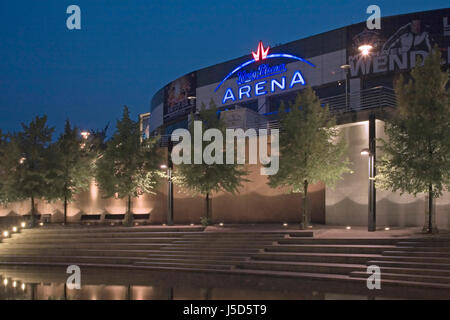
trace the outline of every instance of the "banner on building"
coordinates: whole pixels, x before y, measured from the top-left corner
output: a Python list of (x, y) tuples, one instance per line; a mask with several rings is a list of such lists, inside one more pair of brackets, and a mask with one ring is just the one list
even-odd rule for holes
[(172, 82), (164, 88), (164, 122), (167, 122), (171, 120), (188, 114), (191, 112), (195, 112), (196, 80), (196, 74), (197, 73), (193, 72), (178, 79)]
[[(389, 17), (382, 19), (381, 24), (381, 29), (368, 30), (365, 23), (362, 23), (349, 27), (347, 36), (348, 42), (347, 46), (348, 58), (348, 63), (351, 67), (351, 77), (357, 77), (363, 75), (392, 72), (411, 69), (415, 66), (420, 59), (424, 59), (430, 52), (433, 47), (437, 44), (441, 50), (443, 58), (448, 64), (450, 61), (450, 55), (449, 51), (450, 43), (450, 9), (439, 10), (401, 16)], [(372, 48), (367, 56), (362, 55), (359, 49), (361, 45), (370, 45)]]

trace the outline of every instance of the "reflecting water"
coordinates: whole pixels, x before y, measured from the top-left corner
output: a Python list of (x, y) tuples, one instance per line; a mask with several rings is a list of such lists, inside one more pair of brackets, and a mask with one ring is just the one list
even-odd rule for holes
[[(162, 274), (141, 274), (139, 278), (130, 279), (130, 273), (123, 274), (113, 273), (109, 270), (104, 272), (97, 270), (87, 275), (82, 281), (81, 289), (69, 290), (63, 279), (68, 276), (63, 270), (50, 271), (22, 270), (13, 269), (9, 271), (0, 270), (0, 299), (31, 300), (226, 300), (327, 300), (344, 299), (348, 300), (359, 299), (395, 299), (418, 298), (431, 298), (426, 294), (421, 295), (416, 293), (409, 297), (405, 292), (393, 293), (384, 292), (375, 294), (366, 289), (356, 293), (351, 289), (339, 286), (332, 290), (328, 283), (305, 287), (298, 285), (290, 285), (282, 280), (272, 279), (261, 281), (249, 282), (242, 279), (225, 281), (225, 285), (221, 285), (216, 276), (208, 276), (211, 278), (197, 278), (193, 275), (183, 275), (180, 279), (175, 279), (174, 274), (169, 274), (166, 279)], [(294, 280), (288, 280), (291, 284)], [(192, 281), (188, 280), (193, 277)]]

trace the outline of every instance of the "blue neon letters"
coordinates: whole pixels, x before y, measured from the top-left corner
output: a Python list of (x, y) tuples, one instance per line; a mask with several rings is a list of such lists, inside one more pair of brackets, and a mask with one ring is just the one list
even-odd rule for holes
[[(279, 90), (286, 90), (286, 76), (282, 76), (279, 80), (274, 78), (269, 80), (260, 81), (256, 83), (252, 89), (252, 85), (248, 84), (238, 88), (237, 96), (234, 92), (232, 88), (227, 88), (223, 97), (222, 104), (225, 104), (230, 101), (234, 101), (241, 100), (245, 98), (251, 98), (253, 93), (254, 97), (264, 95), (268, 93), (273, 93)], [(297, 70), (293, 74), (289, 84), (289, 89), (293, 88), (296, 84), (305, 85), (305, 81), (301, 71)]]

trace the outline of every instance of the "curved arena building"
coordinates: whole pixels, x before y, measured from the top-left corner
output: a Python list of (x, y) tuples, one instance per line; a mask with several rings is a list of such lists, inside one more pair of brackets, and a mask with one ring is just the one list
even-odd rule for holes
[[(246, 55), (232, 60), (191, 72), (171, 82), (154, 94), (151, 103), (151, 113), (148, 124), (148, 132), (169, 135), (177, 128), (187, 128), (191, 113), (213, 101), (230, 127), (252, 128), (269, 126), (276, 122), (278, 109), (282, 102), (290, 103), (306, 84), (314, 88), (322, 103), (326, 103), (335, 114), (349, 146), (349, 155), (354, 173), (348, 175), (332, 190), (320, 185), (313, 186), (313, 222), (343, 225), (365, 225), (372, 220), (368, 203), (375, 203), (378, 226), (414, 226), (424, 224), (425, 198), (405, 196), (377, 190), (375, 194), (368, 193), (368, 159), (361, 156), (361, 149), (368, 148), (375, 153), (376, 149), (375, 140), (384, 136), (383, 121), (394, 113), (396, 104), (393, 83), (401, 74), (407, 72), (436, 45), (440, 48), (447, 65), (450, 61), (450, 8), (388, 17), (381, 19), (381, 29), (369, 30), (364, 22), (272, 47), (263, 41), (254, 45), (254, 49)], [(249, 222), (290, 221), (298, 217), (300, 196), (274, 191), (265, 186), (265, 178), (254, 174), (238, 196), (219, 195), (213, 202), (216, 221)], [(437, 201), (437, 225), (450, 225), (448, 214), (450, 206), (450, 196), (446, 194)], [(178, 214), (187, 215), (188, 207), (179, 202)]]
[[(312, 222), (318, 224), (353, 226), (391, 227), (421, 226), (425, 224), (426, 197), (416, 197), (372, 189), (370, 176), (374, 171), (369, 172), (369, 157), (361, 156), (361, 150), (368, 148), (376, 157), (376, 139), (384, 136), (384, 120), (396, 113), (396, 101), (392, 83), (403, 73), (408, 72), (437, 45), (448, 68), (450, 60), (450, 8), (438, 10), (381, 18), (381, 29), (368, 30), (364, 22), (273, 47), (264, 41), (248, 45), (252, 48), (247, 55), (209, 67), (193, 71), (171, 82), (155, 93), (151, 101), (150, 113), (141, 116), (141, 127), (144, 135), (159, 134), (167, 138), (176, 128), (187, 128), (191, 117), (202, 105), (209, 106), (211, 99), (230, 128), (271, 128), (277, 125), (278, 110), (282, 102), (290, 103), (305, 86), (311, 86), (320, 98), (336, 116), (339, 126), (348, 145), (348, 156), (352, 164), (352, 174), (346, 174), (333, 190), (319, 183), (310, 187)], [(250, 175), (238, 194), (216, 193), (212, 195), (212, 220), (216, 223), (284, 223), (299, 222), (302, 202), (300, 194), (292, 194), (283, 189), (270, 189), (267, 184), (267, 176), (260, 175), (260, 165), (248, 165)], [(68, 209), (69, 221), (112, 221), (124, 216), (127, 200), (102, 198), (96, 185), (92, 183), (90, 190), (78, 196)], [(172, 203), (168, 199), (168, 182), (161, 184), (159, 191), (155, 195), (146, 194), (133, 200), (132, 211), (143, 218), (146, 223), (167, 223), (167, 214)], [(204, 197), (191, 195), (174, 185), (173, 216), (175, 223), (198, 223), (204, 214)], [(450, 195), (446, 192), (436, 203), (436, 221), (438, 227), (450, 228)], [(40, 201), (37, 207), (41, 215), (55, 222), (62, 221), (63, 204)], [(29, 201), (13, 204), (7, 208), (0, 208), (0, 216), (25, 215), (30, 213)]]

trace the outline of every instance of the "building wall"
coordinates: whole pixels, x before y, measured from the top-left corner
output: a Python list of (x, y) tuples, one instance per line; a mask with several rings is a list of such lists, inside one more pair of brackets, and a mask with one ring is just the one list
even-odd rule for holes
[[(299, 222), (302, 202), (301, 194), (292, 194), (286, 189), (272, 189), (267, 184), (267, 177), (260, 174), (260, 164), (246, 165), (249, 172), (248, 182), (244, 182), (236, 195), (224, 192), (212, 193), (212, 218), (214, 223), (292, 223)], [(68, 222), (79, 222), (82, 214), (122, 214), (126, 212), (126, 199), (102, 198), (98, 186), (92, 181), (89, 191), (79, 194), (74, 201), (68, 205)], [(205, 216), (205, 203), (204, 196), (195, 196), (175, 185), (174, 190), (174, 223), (200, 223), (200, 217)], [(132, 213), (151, 213), (150, 223), (160, 224), (166, 222), (167, 212), (167, 181), (163, 180), (155, 194), (146, 194), (134, 199), (132, 203)], [(321, 183), (310, 186), (309, 190), (312, 219), (313, 223), (325, 223), (325, 188)], [(52, 222), (63, 222), (63, 204), (59, 201), (51, 203), (44, 201), (37, 201), (37, 211), (41, 214), (52, 214)], [(30, 200), (11, 204), (7, 207), (0, 207), (0, 216), (9, 216), (29, 214), (31, 209)], [(167, 156), (166, 149), (163, 149), (166, 158)]]
[[(360, 151), (368, 146), (368, 121), (364, 121), (341, 126), (344, 138), (348, 145), (348, 153), (352, 166), (353, 173), (344, 175), (343, 180), (339, 181), (334, 189), (326, 187), (326, 224), (334, 225), (367, 226), (368, 220), (368, 156), (361, 156)], [(412, 196), (407, 194), (403, 195), (381, 190), (376, 190), (377, 201), (376, 208), (377, 226), (401, 227), (424, 226), (426, 204), (425, 195)], [(450, 193), (447, 193), (436, 201), (436, 222), (439, 228), (450, 228)], [(377, 138), (385, 138), (383, 121), (377, 120), (376, 125), (376, 132)], [(377, 150), (377, 158), (381, 158), (381, 153)]]

